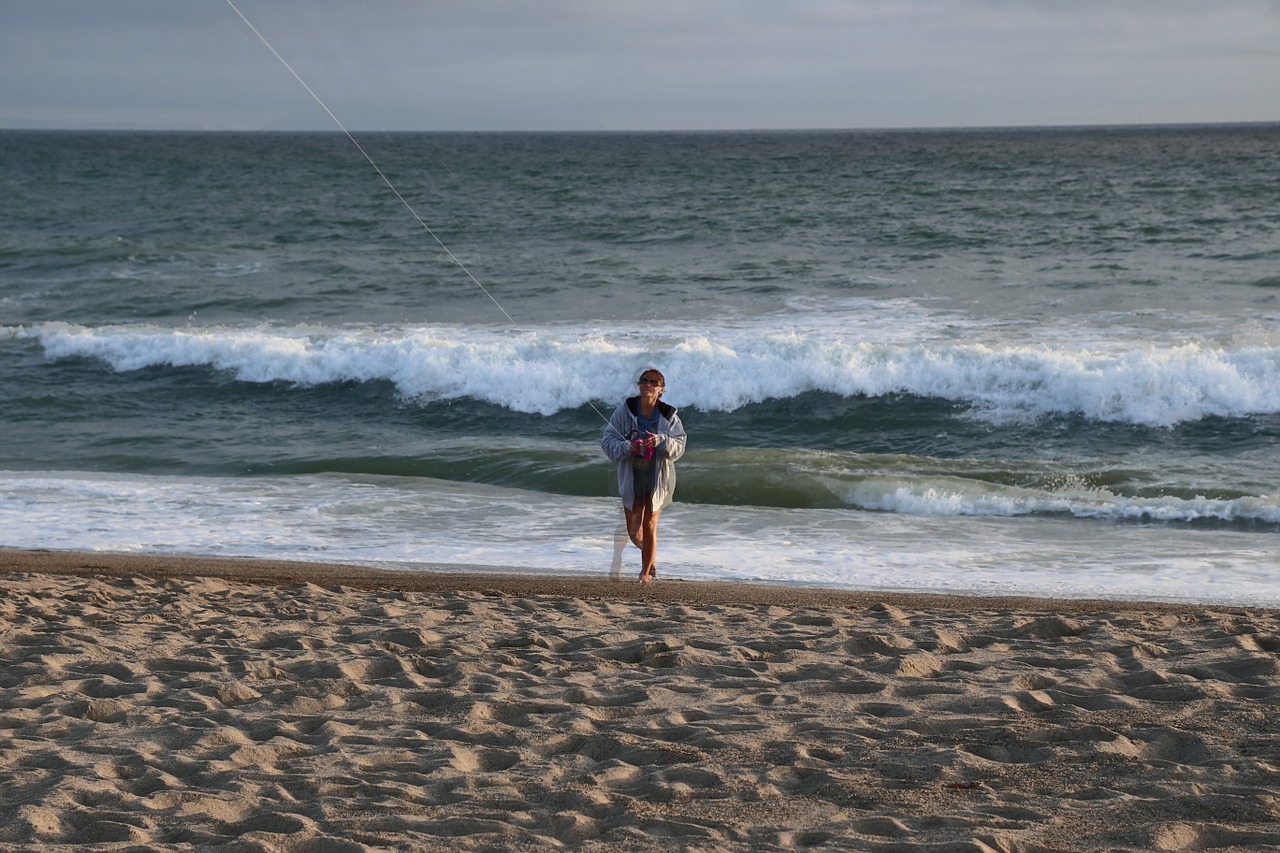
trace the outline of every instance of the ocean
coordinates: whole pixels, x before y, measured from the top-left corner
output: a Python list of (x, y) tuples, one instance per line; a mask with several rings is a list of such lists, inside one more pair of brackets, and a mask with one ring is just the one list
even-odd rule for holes
[(619, 513), (598, 441), (606, 417), (649, 365), (661, 370), (690, 437), (673, 504), (661, 517), (659, 578), (994, 595), (1015, 594), (1280, 606), (1280, 125), (809, 132), (356, 134), (386, 181), (344, 134), (0, 131), (0, 546), (319, 560), (373, 565), (548, 573), (639, 573), (639, 552), (616, 544)]

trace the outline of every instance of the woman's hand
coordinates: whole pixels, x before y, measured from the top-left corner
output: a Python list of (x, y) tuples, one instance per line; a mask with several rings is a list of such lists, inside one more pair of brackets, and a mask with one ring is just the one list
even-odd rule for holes
[(637, 438), (632, 440), (631, 445), (635, 455), (651, 456), (663, 437), (649, 432)]

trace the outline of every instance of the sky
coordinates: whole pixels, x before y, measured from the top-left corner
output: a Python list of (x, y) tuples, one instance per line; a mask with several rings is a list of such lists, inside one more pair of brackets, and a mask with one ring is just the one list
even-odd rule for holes
[(362, 0), (231, 0), (329, 109), (331, 117), (224, 0), (0, 0), (0, 128), (239, 130), (386, 130), (679, 130), (1021, 126), (1280, 121), (1280, 0)]

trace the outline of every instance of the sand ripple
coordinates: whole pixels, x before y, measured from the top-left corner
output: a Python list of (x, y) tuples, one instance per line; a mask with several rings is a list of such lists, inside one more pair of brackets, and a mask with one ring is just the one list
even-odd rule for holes
[(670, 603), (473, 592), (376, 591), (305, 584), (260, 586), (212, 578), (74, 577), (10, 574), (0, 608), (0, 849), (290, 851), (599, 849), (946, 851), (1251, 850), (1280, 847), (1280, 621), (1274, 613), (1242, 611), (1052, 613), (980, 607), (918, 610), (889, 603), (851, 609)]

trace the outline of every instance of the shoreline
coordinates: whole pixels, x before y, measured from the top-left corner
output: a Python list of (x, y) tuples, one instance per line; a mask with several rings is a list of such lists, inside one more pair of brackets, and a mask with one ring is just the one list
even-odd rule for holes
[(245, 583), (275, 585), (302, 582), (370, 590), (391, 589), (408, 592), (493, 591), (509, 595), (550, 595), (576, 598), (666, 602), (692, 605), (729, 604), (851, 609), (878, 603), (943, 610), (1020, 610), (1077, 614), (1103, 611), (1176, 613), (1213, 612), (1277, 614), (1280, 608), (1230, 604), (1116, 599), (968, 595), (964, 594), (865, 590), (728, 581), (692, 581), (665, 577), (650, 585), (635, 583), (634, 571), (617, 576), (562, 575), (489, 572), (450, 566), (391, 569), (320, 561), (189, 555), (162, 555), (0, 547), (0, 572), (28, 572), (68, 576), (139, 574), (157, 578), (215, 577)]
[(1280, 611), (1139, 603), (846, 592), (739, 584), (417, 572), (295, 562), (0, 549), (0, 798), (11, 808), (0, 826), (0, 847), (66, 853), (82, 850), (334, 851), (548, 849), (594, 851), (725, 850), (952, 850), (1033, 853), (1280, 848)]

